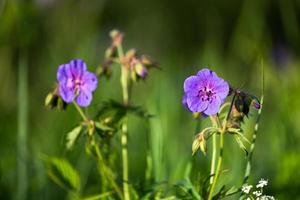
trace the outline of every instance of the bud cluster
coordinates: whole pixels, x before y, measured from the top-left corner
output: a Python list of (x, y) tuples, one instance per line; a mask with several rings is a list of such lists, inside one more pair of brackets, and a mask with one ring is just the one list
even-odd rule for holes
[(105, 54), (105, 60), (102, 66), (98, 67), (97, 72), (99, 76), (103, 75), (109, 78), (111, 75), (111, 68), (114, 63), (120, 64), (124, 66), (129, 69), (132, 81), (137, 81), (142, 79), (142, 80), (146, 78), (148, 74), (148, 71), (150, 68), (157, 67), (157, 62), (151, 60), (149, 56), (145, 55), (139, 55), (134, 48), (127, 51), (124, 56), (121, 47), (123, 43), (124, 36), (125, 35), (117, 30), (114, 30), (110, 32), (111, 43), (110, 46), (106, 49)]

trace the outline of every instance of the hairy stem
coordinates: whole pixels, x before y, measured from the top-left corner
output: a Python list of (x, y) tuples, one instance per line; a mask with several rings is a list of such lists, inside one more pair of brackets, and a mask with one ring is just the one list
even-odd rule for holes
[[(115, 190), (118, 195), (120, 199), (123, 199), (123, 196), (121, 191), (115, 181), (110, 170), (107, 166), (104, 160), (98, 145), (97, 144), (93, 135), (93, 131), (92, 127), (88, 126), (89, 136), (91, 136), (90, 144), (91, 144), (95, 151), (96, 155), (97, 164), (102, 174), (110, 183)], [(74, 100), (73, 102), (74, 106), (85, 122), (89, 122), (87, 117), (82, 110)]]
[[(127, 125), (128, 121), (127, 116), (126, 116), (122, 125), (121, 132), (121, 136), (122, 154), (123, 174), (123, 187), (124, 199), (126, 200), (130, 200), (129, 188), (128, 179), (129, 176), (128, 169), (128, 127)], [(117, 48), (118, 53), (121, 65), (121, 76), (120, 80), (122, 88), (123, 97), (123, 101), (124, 105), (128, 105), (129, 103), (129, 86), (130, 82), (129, 75), (129, 69), (124, 65), (122, 65), (122, 60), (124, 56), (123, 50), (121, 45), (118, 45)]]
[(235, 93), (232, 99), (230, 107), (226, 117), (223, 122), (222, 127), (220, 134), (220, 138), (219, 153), (218, 161), (217, 166), (214, 177), (213, 182), (212, 182), (208, 197), (208, 200), (210, 200), (212, 199), (214, 190), (219, 176), (222, 168), (223, 157), (224, 139), (224, 135), (226, 131), (227, 123), (229, 119), (232, 108), (233, 107), (236, 94)]
[(243, 180), (243, 184), (247, 183), (251, 172), (251, 165), (253, 153), (255, 146), (255, 144), (257, 136), (259, 124), (264, 98), (264, 70), (263, 63), (261, 64), (262, 68), (262, 81), (261, 79), (262, 89), (260, 103), (261, 105), (259, 111), (258, 109), (258, 114), (255, 125), (250, 148), (249, 153), (247, 159), (247, 163), (245, 171), (244, 179)]
[(88, 122), (88, 118), (87, 117), (82, 110), (74, 100), (73, 103), (73, 104), (76, 109), (85, 122)]
[[(249, 153), (247, 159), (247, 163), (244, 177), (243, 184), (247, 183), (250, 175), (251, 169), (251, 165), (253, 153), (255, 146), (259, 124), (261, 113), (261, 109), (258, 110), (258, 116), (255, 125), (253, 134), (250, 148)], [(261, 98), (261, 106), (263, 102), (263, 95)]]
[[(212, 158), (210, 172), (210, 184), (214, 183), (213, 182), (215, 171), (216, 164), (216, 160), (217, 144), (216, 146), (217, 135), (215, 134), (213, 134), (212, 139)], [(217, 124), (216, 117), (218, 116), (210, 116), (210, 118), (214, 127), (218, 127), (218, 122)]]
[(94, 142), (93, 141), (93, 146), (95, 150), (96, 154), (96, 157), (98, 162), (98, 166), (101, 170), (102, 169), (103, 174), (105, 177), (110, 183), (116, 192), (120, 199), (123, 199), (123, 195), (122, 192), (116, 183), (113, 176), (112, 177), (112, 172), (110, 170), (107, 166), (104, 160), (98, 145)]

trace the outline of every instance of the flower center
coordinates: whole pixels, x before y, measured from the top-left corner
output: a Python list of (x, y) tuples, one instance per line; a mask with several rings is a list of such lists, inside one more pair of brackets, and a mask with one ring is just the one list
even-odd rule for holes
[(79, 79), (75, 79), (74, 81), (75, 93), (79, 93), (80, 89), (83, 84), (83, 81)]
[(216, 93), (210, 88), (205, 86), (206, 87), (203, 87), (199, 90), (198, 97), (201, 98), (202, 102), (203, 101), (213, 102), (211, 101), (213, 100)]

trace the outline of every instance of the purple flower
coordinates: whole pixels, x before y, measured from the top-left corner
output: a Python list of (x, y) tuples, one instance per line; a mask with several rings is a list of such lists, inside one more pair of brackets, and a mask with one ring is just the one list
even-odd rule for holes
[(184, 95), (182, 101), (183, 105), (191, 111), (194, 112), (201, 112), (207, 115), (212, 115), (217, 114), (219, 110), (221, 105), (225, 100), (228, 95), (229, 91), (229, 86), (227, 82), (216, 75), (216, 73), (208, 69), (205, 68), (201, 70), (196, 74), (189, 77), (184, 81)]
[(91, 104), (92, 97), (92, 93), (97, 87), (98, 82), (97, 78), (95, 74), (87, 71), (86, 65), (84, 61), (80, 59), (74, 59), (68, 63), (60, 65), (57, 72), (57, 79), (59, 83), (59, 93), (62, 98), (65, 102), (70, 103), (76, 98), (76, 101), (79, 106), (85, 107)]

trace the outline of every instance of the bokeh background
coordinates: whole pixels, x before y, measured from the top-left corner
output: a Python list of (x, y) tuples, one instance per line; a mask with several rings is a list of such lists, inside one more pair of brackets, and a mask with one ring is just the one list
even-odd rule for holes
[[(44, 107), (44, 98), (55, 84), (57, 66), (74, 58), (81, 58), (86, 61), (90, 70), (95, 70), (98, 65), (102, 63), (104, 52), (110, 43), (108, 34), (111, 29), (117, 28), (125, 33), (125, 48), (134, 48), (149, 55), (160, 63), (161, 70), (152, 70), (147, 80), (133, 87), (132, 104), (141, 105), (156, 116), (150, 122), (149, 126), (136, 119), (131, 119), (129, 145), (130, 169), (130, 182), (137, 185), (145, 173), (145, 147), (148, 139), (153, 157), (153, 176), (157, 183), (167, 182), (171, 186), (184, 178), (188, 163), (194, 163), (193, 170), (203, 175), (208, 174), (209, 158), (199, 154), (191, 157), (191, 146), (197, 123), (181, 104), (182, 85), (185, 78), (205, 66), (209, 66), (232, 85), (243, 89), (259, 97), (261, 93), (261, 62), (265, 70), (265, 99), (253, 162), (253, 169), (250, 181), (254, 185), (261, 177), (269, 180), (267, 192), (279, 199), (300, 199), (300, 122), (299, 100), (300, 96), (300, 22), (300, 1), (286, 0), (234, 0), (220, 1), (188, 0), (184, 1), (152, 0), (89, 0), (0, 0), (0, 7), (0, 199), (66, 199), (66, 192), (53, 183), (47, 176), (40, 154), (66, 157), (80, 172), (86, 182), (85, 191), (97, 183), (91, 178), (95, 167), (93, 161), (85, 156), (83, 141), (71, 152), (65, 152), (65, 135), (80, 119), (73, 107), (69, 107), (66, 112), (49, 110)], [(230, 136), (226, 138), (224, 169), (230, 169), (223, 177), (222, 182), (237, 186), (241, 185), (245, 164), (245, 155)], [(94, 111), (101, 106), (102, 102), (111, 99), (121, 100), (121, 92), (119, 84), (119, 73), (116, 69), (111, 80), (101, 79), (92, 105), (88, 110)], [(245, 134), (251, 138), (256, 111), (251, 109), (251, 120), (245, 120)], [(200, 121), (201, 128), (208, 124), (208, 118)]]

